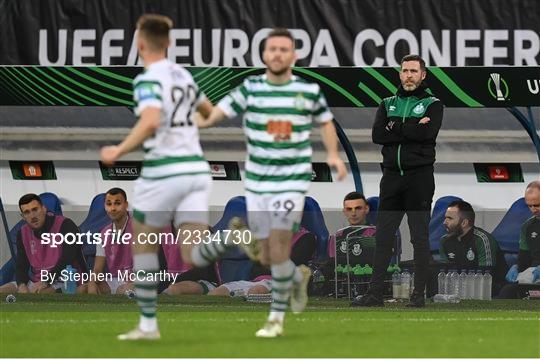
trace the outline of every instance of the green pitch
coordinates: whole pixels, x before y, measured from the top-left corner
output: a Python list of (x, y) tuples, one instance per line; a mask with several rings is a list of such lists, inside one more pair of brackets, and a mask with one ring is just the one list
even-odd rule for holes
[(0, 307), (0, 357), (276, 357), (540, 357), (540, 301), (529, 300), (478, 302), (471, 301), (454, 304), (429, 304), (424, 310), (409, 310), (401, 304), (390, 304), (383, 309), (349, 309), (348, 302), (325, 299), (311, 299), (307, 311), (300, 315), (287, 314), (284, 337), (276, 339), (255, 339), (254, 332), (264, 323), (269, 304), (254, 304), (235, 299), (219, 299), (207, 297), (174, 297), (160, 296), (158, 314), (162, 340), (155, 342), (119, 342), (114, 336), (135, 327), (138, 317), (137, 308), (133, 301), (121, 296), (18, 295), (16, 303), (6, 304), (3, 295)]

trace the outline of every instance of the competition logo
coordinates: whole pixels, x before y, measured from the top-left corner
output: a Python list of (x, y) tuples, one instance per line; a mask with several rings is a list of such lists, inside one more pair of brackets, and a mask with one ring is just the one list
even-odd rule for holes
[[(503, 101), (508, 99), (509, 88), (506, 82), (499, 73), (491, 73), (488, 82), (487, 87), (488, 85), (488, 90), (493, 98), (494, 98), (498, 101)], [(502, 93), (504, 88), (504, 94)]]
[(466, 257), (469, 261), (473, 261), (475, 259), (475, 255), (473, 251), (471, 250), (473, 249), (469, 249), (466, 255)]
[(416, 114), (420, 114), (424, 113), (425, 109), (424, 105), (422, 104), (418, 104), (413, 110), (414, 113)]

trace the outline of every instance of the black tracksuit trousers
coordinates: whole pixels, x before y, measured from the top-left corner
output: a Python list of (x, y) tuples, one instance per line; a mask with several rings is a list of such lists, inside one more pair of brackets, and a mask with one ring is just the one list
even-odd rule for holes
[(374, 258), (374, 269), (368, 293), (381, 297), (384, 284), (384, 280), (391, 257), (397, 231), (404, 215), (407, 214), (411, 237), (411, 241), (414, 248), (414, 296), (423, 296), (429, 271), (429, 262), (431, 257), (429, 245), (429, 224), (431, 216), (431, 205), (435, 186), (434, 182), (433, 165), (405, 171), (402, 176), (398, 171), (385, 169), (380, 183), (379, 206), (377, 220), (376, 246)]

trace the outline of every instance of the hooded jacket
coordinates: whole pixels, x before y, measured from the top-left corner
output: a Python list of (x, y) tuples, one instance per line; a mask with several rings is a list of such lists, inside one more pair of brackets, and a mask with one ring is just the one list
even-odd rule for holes
[[(419, 87), (413, 91), (405, 91), (400, 84), (396, 95), (383, 99), (377, 111), (372, 131), (372, 139), (374, 143), (383, 145), (382, 151), (383, 159), (383, 167), (390, 170), (397, 171), (402, 175), (409, 170), (435, 164), (435, 152), (436, 138), (442, 123), (443, 113), (443, 105), (441, 101), (427, 92), (425, 83), (421, 83)], [(429, 117), (430, 121), (425, 125), (418, 122), (425, 117)]]

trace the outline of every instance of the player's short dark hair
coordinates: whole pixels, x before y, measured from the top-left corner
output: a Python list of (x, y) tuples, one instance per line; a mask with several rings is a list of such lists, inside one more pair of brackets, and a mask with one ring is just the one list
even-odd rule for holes
[(137, 22), (137, 28), (139, 32), (139, 35), (148, 41), (150, 47), (156, 50), (163, 50), (167, 48), (169, 40), (169, 32), (173, 25), (172, 20), (167, 16), (155, 14), (145, 14), (140, 17)]
[(418, 61), (420, 65), (421, 70), (424, 71), (426, 70), (426, 66), (425, 61), (418, 55), (414, 54), (410, 54), (403, 57), (400, 63), (400, 65), (407, 61)]
[(475, 225), (475, 212), (471, 204), (465, 201), (461, 200), (458, 200), (451, 202), (447, 208), (454, 207), (458, 208), (460, 220), (467, 219), (471, 225)]
[(18, 203), (19, 207), (20, 210), (21, 208), (21, 206), (29, 203), (35, 200), (36, 201), (41, 205), (43, 205), (43, 203), (41, 199), (38, 195), (33, 193), (29, 193), (24, 195), (20, 198)]
[(344, 199), (343, 202), (350, 200), (354, 200), (361, 199), (367, 204), (367, 200), (365, 196), (361, 193), (354, 191), (347, 194)]
[(127, 201), (127, 197), (126, 193), (123, 189), (116, 187), (109, 189), (106, 193), (106, 195), (116, 195), (121, 194), (123, 197), (125, 201)]
[(284, 28), (274, 28), (274, 29), (270, 31), (265, 40), (266, 43), (266, 40), (272, 37), (285, 37), (290, 39), (293, 45), (293, 50), (295, 46), (295, 40), (292, 34), (288, 29)]

